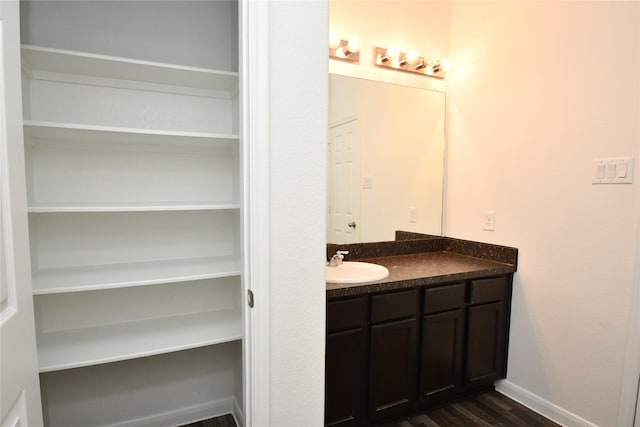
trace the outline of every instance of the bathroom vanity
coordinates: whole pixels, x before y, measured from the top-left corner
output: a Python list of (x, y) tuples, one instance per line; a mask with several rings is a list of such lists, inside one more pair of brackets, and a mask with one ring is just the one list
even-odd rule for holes
[[(339, 249), (350, 250), (346, 259), (370, 262), (388, 267), (389, 277), (374, 282), (350, 284), (327, 283), (327, 310), (325, 426), (372, 425), (415, 412), (430, 406), (493, 387), (493, 381), (506, 376), (507, 351), (513, 274), (517, 265), (517, 249), (447, 238), (405, 240), (411, 234), (398, 232), (396, 241), (347, 245), (340, 245)], [(335, 253), (338, 245), (328, 245), (328, 255)]]

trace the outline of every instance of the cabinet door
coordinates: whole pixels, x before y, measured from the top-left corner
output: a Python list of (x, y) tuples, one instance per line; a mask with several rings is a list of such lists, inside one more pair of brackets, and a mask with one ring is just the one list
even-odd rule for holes
[(466, 379), (468, 384), (476, 384), (489, 383), (498, 378), (504, 377), (505, 373), (504, 359), (505, 355), (506, 329), (506, 321), (503, 301), (494, 303), (469, 307), (467, 323), (467, 350)]
[(460, 386), (462, 379), (462, 361), (464, 337), (464, 313), (462, 309), (424, 316), (423, 321), (421, 371), (421, 399), (426, 402), (435, 398), (453, 393)]
[(415, 318), (377, 325), (371, 327), (369, 412), (372, 419), (379, 419), (401, 413), (412, 408), (416, 400), (417, 390), (416, 335), (417, 331)]
[(343, 332), (328, 334), (326, 345), (325, 392), (325, 426), (347, 426), (358, 425), (363, 418), (365, 390), (364, 386), (365, 370), (365, 338), (362, 328)]

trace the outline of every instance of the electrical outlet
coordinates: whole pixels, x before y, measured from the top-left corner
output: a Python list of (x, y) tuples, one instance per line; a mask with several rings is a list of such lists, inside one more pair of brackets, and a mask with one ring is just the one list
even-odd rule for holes
[(412, 223), (417, 223), (417, 208), (415, 207), (409, 207), (409, 222)]
[(483, 230), (490, 231), (495, 231), (495, 211), (486, 211), (484, 212), (483, 225)]

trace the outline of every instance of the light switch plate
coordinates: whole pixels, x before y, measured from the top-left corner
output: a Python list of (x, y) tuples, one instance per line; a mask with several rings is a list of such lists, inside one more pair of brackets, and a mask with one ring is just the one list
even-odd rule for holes
[(408, 214), (409, 212), (409, 222), (412, 223), (417, 223), (417, 207), (409, 207)]
[(364, 189), (373, 189), (373, 176), (371, 175), (363, 175), (361, 179), (361, 188)]
[(592, 184), (629, 184), (633, 183), (634, 167), (634, 156), (629, 157), (603, 158), (593, 159)]
[(486, 211), (484, 212), (483, 223), (483, 230), (488, 231), (495, 231), (495, 211)]

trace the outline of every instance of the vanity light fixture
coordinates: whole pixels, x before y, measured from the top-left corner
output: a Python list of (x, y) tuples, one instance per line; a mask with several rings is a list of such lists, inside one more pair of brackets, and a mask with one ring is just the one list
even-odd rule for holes
[(360, 58), (360, 40), (357, 38), (353, 38), (349, 40), (343, 40), (334, 34), (330, 34), (329, 39), (329, 58), (358, 63)]
[(375, 47), (375, 65), (388, 68), (430, 76), (443, 79), (446, 77), (446, 70), (448, 67), (448, 60), (438, 60), (428, 59), (419, 55), (416, 51), (402, 52), (395, 48), (387, 48)]

